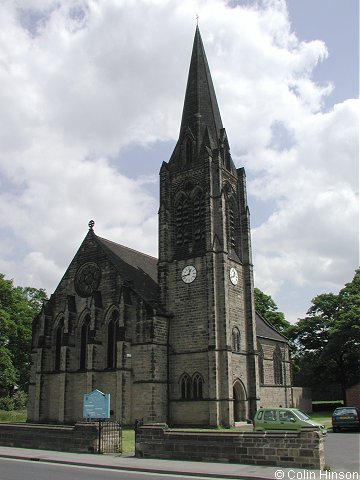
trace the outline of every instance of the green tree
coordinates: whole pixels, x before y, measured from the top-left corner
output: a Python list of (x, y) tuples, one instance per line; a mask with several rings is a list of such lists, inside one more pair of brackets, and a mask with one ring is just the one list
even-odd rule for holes
[(327, 384), (335, 382), (341, 385), (345, 402), (345, 389), (360, 379), (360, 272), (358, 268), (352, 281), (346, 285), (337, 295), (332, 293), (322, 294), (314, 298), (305, 318), (300, 320), (288, 332), (296, 348), (295, 361), (296, 365), (295, 374), (304, 385)]
[(283, 312), (278, 311), (278, 308), (271, 296), (264, 293), (259, 289), (255, 287), (254, 291), (255, 299), (255, 307), (257, 312), (264, 317), (280, 332), (286, 334), (291, 325), (285, 318)]
[(14, 385), (18, 385), (22, 389), (26, 389), (28, 383), (30, 367), (31, 337), (32, 330), (31, 329), (33, 319), (38, 313), (44, 300), (46, 299), (46, 292), (42, 289), (37, 289), (29, 287), (14, 287), (12, 280), (5, 279), (4, 274), (0, 274), (0, 394), (5, 395), (9, 392)]

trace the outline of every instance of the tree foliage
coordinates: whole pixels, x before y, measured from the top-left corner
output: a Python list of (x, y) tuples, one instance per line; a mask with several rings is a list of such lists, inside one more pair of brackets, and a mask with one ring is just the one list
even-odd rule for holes
[(29, 287), (14, 287), (12, 280), (5, 279), (4, 274), (0, 274), (0, 394), (5, 395), (16, 385), (22, 389), (26, 389), (29, 377), (32, 320), (37, 315), (41, 308), (43, 302), (46, 298), (46, 292), (42, 289), (37, 289)]
[(357, 269), (352, 281), (346, 285), (337, 295), (332, 293), (322, 294), (314, 298), (305, 318), (299, 320), (291, 329), (289, 333), (295, 347), (295, 379), (305, 385), (326, 385), (332, 382), (340, 384), (342, 388), (344, 400), (346, 388), (359, 380), (360, 376), (360, 269)]
[(254, 291), (255, 299), (255, 307), (257, 312), (265, 318), (280, 332), (286, 334), (291, 325), (285, 318), (284, 313), (279, 311), (277, 306), (271, 296), (264, 293), (259, 289), (255, 287)]

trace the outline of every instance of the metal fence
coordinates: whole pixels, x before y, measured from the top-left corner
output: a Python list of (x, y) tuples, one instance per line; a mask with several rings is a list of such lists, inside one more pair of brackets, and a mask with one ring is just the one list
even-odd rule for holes
[(122, 453), (122, 427), (120, 422), (115, 420), (110, 421), (106, 420), (104, 421), (99, 421), (99, 426), (98, 453)]

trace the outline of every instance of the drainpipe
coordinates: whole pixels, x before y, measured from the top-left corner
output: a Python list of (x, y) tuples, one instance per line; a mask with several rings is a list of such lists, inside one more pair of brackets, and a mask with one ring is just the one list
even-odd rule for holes
[(284, 355), (284, 375), (285, 393), (285, 406), (287, 409), (288, 405), (288, 398), (287, 391), (286, 374), (286, 350), (285, 348)]

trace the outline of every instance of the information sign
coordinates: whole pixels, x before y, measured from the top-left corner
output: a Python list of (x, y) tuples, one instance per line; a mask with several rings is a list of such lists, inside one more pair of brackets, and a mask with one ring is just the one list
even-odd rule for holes
[(97, 389), (90, 393), (83, 396), (83, 417), (87, 419), (101, 419), (110, 418), (110, 394), (106, 394)]

